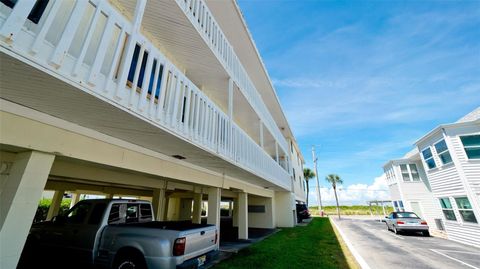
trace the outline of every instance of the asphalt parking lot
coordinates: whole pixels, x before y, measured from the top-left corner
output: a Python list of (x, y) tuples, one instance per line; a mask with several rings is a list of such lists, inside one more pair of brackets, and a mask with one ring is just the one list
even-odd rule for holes
[(434, 237), (425, 237), (419, 234), (407, 234), (397, 235), (387, 230), (385, 223), (370, 219), (359, 219), (352, 217), (344, 217), (340, 220), (333, 216), (332, 219), (337, 225), (343, 235), (350, 243), (358, 254), (363, 259), (365, 263), (363, 267), (373, 269), (382, 268), (467, 268), (480, 269), (480, 248), (473, 247), (445, 239)]

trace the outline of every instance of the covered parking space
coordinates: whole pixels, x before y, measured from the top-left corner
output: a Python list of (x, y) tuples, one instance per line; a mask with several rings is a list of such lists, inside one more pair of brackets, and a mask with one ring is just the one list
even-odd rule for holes
[[(273, 195), (266, 197), (250, 193), (248, 188), (234, 188), (235, 181), (225, 185), (226, 188), (204, 185), (194, 182), (187, 182), (168, 177), (157, 176), (127, 169), (61, 156), (2, 145), (0, 152), (2, 165), (2, 177), (0, 193), (2, 210), (1, 219), (1, 238), (2, 268), (6, 261), (11, 265), (15, 263), (20, 256), (40, 199), (45, 191), (53, 191), (52, 201), (45, 220), (50, 220), (59, 213), (62, 201), (66, 195), (71, 197), (71, 207), (87, 194), (92, 197), (104, 198), (132, 198), (152, 201), (155, 219), (161, 221), (172, 221), (189, 220), (195, 223), (206, 223), (216, 225), (220, 230), (220, 241), (229, 241), (248, 240), (250, 236), (257, 237), (268, 231), (273, 231), (275, 224)], [(261, 190), (267, 194), (271, 192)], [(10, 268), (15, 266), (4, 266)]]

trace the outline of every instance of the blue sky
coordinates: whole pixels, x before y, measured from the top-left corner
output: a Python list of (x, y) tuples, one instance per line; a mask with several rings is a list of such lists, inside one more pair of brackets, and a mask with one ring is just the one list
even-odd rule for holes
[[(312, 167), (311, 144), (317, 144), (321, 184), (325, 186), (324, 176), (329, 173), (338, 173), (345, 181), (343, 200), (347, 203), (361, 203), (373, 197), (383, 197), (388, 194), (381, 191), (387, 187), (377, 177), (382, 174), (382, 165), (390, 159), (400, 157), (410, 150), (414, 141), (439, 124), (452, 122), (480, 105), (480, 1), (299, 1), (237, 0), (279, 96), (284, 110), (307, 162), (306, 167)], [(371, 190), (369, 197), (362, 194), (364, 189)], [(326, 196), (329, 204), (329, 190), (325, 187)]]

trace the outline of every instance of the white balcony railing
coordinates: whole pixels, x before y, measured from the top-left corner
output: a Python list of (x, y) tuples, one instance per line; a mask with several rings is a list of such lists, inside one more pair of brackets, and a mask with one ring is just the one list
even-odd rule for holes
[(221, 156), (240, 167), (286, 189), (290, 188), (290, 175), (258, 145), (180, 71), (146, 38), (138, 30), (139, 20), (135, 19), (131, 22), (124, 17), (107, 1), (98, 0), (82, 1), (51, 1), (36, 24), (30, 18), (35, 1), (31, 0), (19, 0), (12, 9), (0, 3), (0, 24), (1, 46), (65, 78), (78, 88), (124, 107), (162, 129), (166, 129), (186, 139), (198, 147)]
[(281, 148), (287, 153), (289, 148), (287, 142), (269, 111), (236, 54), (233, 48), (228, 41), (204, 0), (176, 0), (177, 3), (185, 13), (191, 22), (202, 36), (205, 41), (210, 47), (216, 56), (224, 66), (230, 76), (236, 83), (256, 112), (260, 117), (267, 128), (272, 134)]

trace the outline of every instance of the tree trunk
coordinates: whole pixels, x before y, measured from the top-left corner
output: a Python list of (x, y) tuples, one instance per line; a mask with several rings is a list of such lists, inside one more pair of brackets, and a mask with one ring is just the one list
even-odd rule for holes
[(307, 208), (308, 210), (309, 200), (309, 185), (307, 180), (306, 183), (306, 200)]
[(340, 212), (338, 199), (335, 185), (334, 188), (333, 186), (336, 201), (337, 213), (339, 220), (340, 218)]

